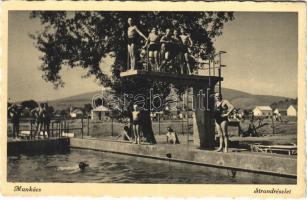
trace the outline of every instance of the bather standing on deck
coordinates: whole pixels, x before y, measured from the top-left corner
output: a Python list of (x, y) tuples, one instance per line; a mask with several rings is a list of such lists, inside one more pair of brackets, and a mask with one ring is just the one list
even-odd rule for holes
[(136, 25), (134, 25), (134, 22), (132, 18), (128, 18), (128, 23), (129, 25), (127, 33), (128, 37), (128, 52), (130, 60), (130, 66), (127, 67), (130, 69), (136, 69), (136, 50), (137, 38), (137, 34), (138, 34), (144, 38), (146, 41), (147, 39), (143, 33), (138, 29)]
[(137, 105), (135, 105), (133, 106), (132, 117), (132, 123), (134, 138), (136, 144), (140, 144), (140, 139), (141, 123), (141, 113)]
[(44, 104), (42, 103), (40, 103), (38, 107), (35, 108), (30, 112), (33, 113), (36, 119), (36, 128), (34, 138), (35, 138), (38, 133), (38, 138), (39, 136), (41, 131), (43, 130), (44, 126), (43, 118), (45, 110), (44, 109)]
[(13, 133), (13, 139), (16, 139), (14, 138), (19, 137), (19, 127), (20, 117), (21, 113), (16, 104), (14, 104), (8, 108), (8, 112), (11, 118), (13, 126), (12, 135)]
[(51, 116), (51, 112), (49, 107), (47, 103), (45, 103), (44, 106), (43, 120), (43, 124), (44, 136), (45, 138), (45, 130), (47, 133), (48, 139), (50, 136), (50, 126)]
[(219, 93), (217, 93), (214, 95), (215, 99), (215, 110), (214, 108), (215, 116), (215, 126), (219, 136), (219, 148), (215, 151), (221, 151), (223, 148), (223, 142), (224, 144), (224, 152), (228, 152), (228, 142), (229, 138), (228, 133), (227, 127), (228, 129), (228, 117), (230, 113), (234, 110), (234, 106), (227, 100), (223, 100), (222, 97), (223, 96)]

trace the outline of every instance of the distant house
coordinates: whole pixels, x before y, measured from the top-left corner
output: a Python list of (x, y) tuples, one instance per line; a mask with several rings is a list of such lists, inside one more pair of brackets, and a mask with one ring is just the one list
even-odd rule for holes
[(71, 107), (70, 112), (69, 114), (71, 118), (78, 118), (82, 117), (84, 113), (83, 113), (82, 109), (78, 108), (72, 108)]
[(273, 113), (277, 115), (278, 116), (286, 116), (287, 114), (287, 108), (276, 108)]
[(297, 116), (297, 105), (290, 105), (287, 110), (287, 116)]
[(272, 108), (269, 106), (256, 106), (253, 110), (253, 115), (256, 116), (271, 116), (273, 112)]
[(110, 117), (110, 110), (106, 107), (105, 107), (102, 105), (97, 107), (93, 109), (92, 108), (91, 115), (91, 119), (94, 120), (100, 120), (109, 119)]

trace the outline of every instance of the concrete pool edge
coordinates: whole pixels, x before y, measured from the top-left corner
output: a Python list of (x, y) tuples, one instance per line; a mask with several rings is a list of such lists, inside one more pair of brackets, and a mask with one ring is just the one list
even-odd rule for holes
[(26, 140), (22, 140), (8, 141), (7, 144), (7, 155), (12, 155), (25, 154), (29, 154), (46, 153), (44, 154), (55, 153), (65, 152), (69, 149), (70, 143), (70, 139), (68, 138), (51, 138), (49, 139)]
[[(113, 153), (146, 158), (160, 160), (204, 166), (208, 167), (253, 173), (272, 176), (288, 178), (293, 179), (297, 179), (296, 171), (297, 161), (296, 157), (282, 156), (275, 156), (267, 154), (253, 153), (222, 153), (205, 150), (201, 150), (194, 148), (186, 149), (182, 149), (183, 146), (171, 145), (139, 145), (123, 142), (106, 140), (71, 138), (70, 141), (70, 147), (73, 148), (86, 149)], [(170, 154), (171, 158), (166, 157), (166, 154)]]

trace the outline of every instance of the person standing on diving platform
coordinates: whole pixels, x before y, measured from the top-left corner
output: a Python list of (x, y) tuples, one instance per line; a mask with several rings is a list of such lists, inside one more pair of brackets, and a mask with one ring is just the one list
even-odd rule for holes
[(133, 70), (136, 69), (136, 50), (137, 38), (137, 34), (138, 34), (144, 38), (146, 40), (147, 40), (146, 36), (140, 31), (134, 23), (133, 19), (132, 18), (128, 18), (128, 22), (129, 26), (127, 31), (128, 41), (128, 52), (130, 60), (130, 66), (128, 63), (128, 68)]

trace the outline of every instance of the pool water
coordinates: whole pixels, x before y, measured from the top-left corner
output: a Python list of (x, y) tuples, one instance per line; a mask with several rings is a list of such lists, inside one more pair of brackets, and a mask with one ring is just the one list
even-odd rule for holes
[[(72, 149), (69, 153), (64, 154), (42, 155), (30, 155), (8, 156), (8, 182), (55, 182), (102, 183), (176, 183), (178, 184), (183, 183), (201, 184), (237, 183), (236, 179), (229, 176), (225, 176), (199, 170), (183, 168), (177, 166), (172, 163), (151, 161), (149, 162), (130, 156), (126, 156), (100, 152), (89, 150)], [(78, 163), (82, 161), (91, 165), (83, 171), (78, 170)]]

